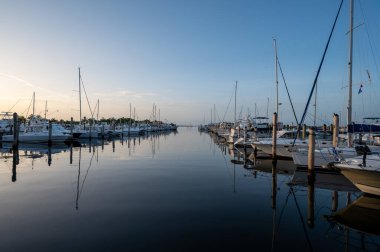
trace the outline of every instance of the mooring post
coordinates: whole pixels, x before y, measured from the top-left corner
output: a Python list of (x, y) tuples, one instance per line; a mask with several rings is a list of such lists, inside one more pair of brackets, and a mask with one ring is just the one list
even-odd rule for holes
[(18, 118), (17, 119), (17, 124), (16, 128), (17, 126), (16, 135), (17, 143), (17, 147), (18, 149), (19, 140), (20, 126), (20, 122)]
[(306, 137), (306, 124), (303, 124), (302, 129), (302, 138), (305, 139)]
[(71, 117), (70, 126), (70, 131), (71, 137), (73, 140), (73, 117)]
[(327, 125), (325, 124), (323, 124), (322, 129), (324, 134), (326, 134), (327, 130)]
[(13, 149), (17, 149), (18, 147), (18, 132), (19, 128), (18, 121), (18, 115), (19, 114), (15, 113), (13, 115), (13, 143), (12, 147)]
[(333, 147), (337, 147), (338, 145), (339, 128), (339, 115), (335, 114), (334, 113), (333, 120)]
[(52, 144), (52, 124), (51, 120), (49, 120), (48, 133), (48, 146), (51, 146)]
[(297, 136), (296, 136), (298, 140), (300, 138), (301, 130), (301, 125), (297, 125), (296, 127), (297, 131)]
[(308, 153), (308, 176), (309, 182), (312, 181), (314, 181), (314, 164), (315, 146), (315, 128), (313, 127), (312, 126), (309, 130), (309, 134)]
[(307, 218), (309, 227), (312, 228), (314, 227), (314, 211), (315, 213), (314, 204), (315, 195), (314, 190), (315, 175), (314, 166), (315, 144), (315, 129), (316, 128), (313, 127), (309, 128), (309, 136), (308, 157), (308, 216)]
[(272, 158), (275, 159), (277, 154), (276, 155), (277, 141), (277, 113), (275, 113), (277, 112), (273, 113), (273, 121), (272, 138)]

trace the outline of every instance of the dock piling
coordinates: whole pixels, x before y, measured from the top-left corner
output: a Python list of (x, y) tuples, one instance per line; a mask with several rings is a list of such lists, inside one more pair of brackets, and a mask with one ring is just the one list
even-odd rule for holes
[(307, 128), (306, 124), (303, 124), (302, 129), (302, 139), (305, 139), (306, 137), (306, 128)]
[(277, 112), (273, 113), (273, 120), (272, 137), (272, 158), (275, 159), (276, 157), (277, 140), (277, 113), (275, 113)]
[(48, 146), (51, 146), (52, 144), (52, 124), (51, 120), (49, 120), (48, 133)]
[(73, 117), (71, 117), (70, 124), (70, 132), (72, 140), (73, 140), (74, 136), (73, 138)]
[(309, 130), (309, 134), (308, 153), (308, 178), (309, 182), (312, 181), (314, 181), (314, 168), (315, 142), (315, 128), (313, 127), (312, 126)]
[(18, 144), (19, 140), (18, 137), (19, 133), (18, 132), (19, 130), (18, 115), (19, 114), (15, 113), (13, 115), (13, 143), (12, 147), (13, 149), (17, 149), (18, 148)]
[(339, 115), (335, 114), (334, 114), (333, 119), (333, 147), (337, 147), (338, 145), (339, 129)]
[(312, 127), (309, 130), (309, 137), (308, 158), (308, 216), (307, 218), (309, 227), (312, 228), (314, 227), (314, 215), (315, 209), (314, 210), (315, 203), (314, 205), (315, 196), (314, 189), (315, 175), (314, 166), (315, 144), (315, 129), (316, 128)]

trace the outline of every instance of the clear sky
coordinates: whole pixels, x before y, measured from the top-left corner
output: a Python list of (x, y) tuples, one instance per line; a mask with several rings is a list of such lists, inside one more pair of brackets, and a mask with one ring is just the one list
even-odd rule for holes
[[(234, 120), (234, 101), (233, 96), (235, 81), (238, 81), (237, 98), (237, 114), (243, 116), (247, 114), (262, 116), (270, 115), (275, 111), (276, 97), (273, 37), (277, 40), (278, 55), (299, 119), (303, 111), (327, 41), (329, 33), (341, 0), (233, 0), (64, 0), (0, 0), (0, 110), (16, 112), (26, 117), (34, 91), (36, 95), (35, 112), (43, 116), (47, 100), (47, 118), (79, 119), (78, 67), (80, 67), (84, 85), (90, 105), (94, 108), (98, 99), (100, 103), (99, 117), (129, 117), (129, 105), (135, 108), (138, 119), (151, 118), (154, 103), (160, 112), (161, 119), (180, 124), (210, 122), (212, 109), (215, 103), (217, 120)], [(353, 92), (354, 108), (353, 119), (358, 122), (365, 116), (380, 116), (380, 59), (380, 0), (355, 0), (354, 58), (354, 73)], [(347, 101), (348, 15), (349, 1), (345, 0), (318, 82), (317, 109), (318, 123), (331, 123), (332, 113), (338, 113), (345, 120)], [(294, 121), (284, 85), (279, 74), (280, 120), (286, 123)], [(89, 107), (83, 91), (82, 112), (84, 116), (90, 117)], [(312, 106), (306, 123), (311, 123), (313, 111)], [(359, 96), (358, 89), (363, 83), (363, 91)]]

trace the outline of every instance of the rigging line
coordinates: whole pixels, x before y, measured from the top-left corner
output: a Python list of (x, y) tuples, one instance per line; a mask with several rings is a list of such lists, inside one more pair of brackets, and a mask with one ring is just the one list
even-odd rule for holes
[(317, 73), (315, 77), (311, 92), (310, 93), (307, 103), (304, 110), (303, 115), (299, 124), (298, 125), (297, 129), (297, 133), (295, 136), (292, 146), (294, 146), (295, 142), (296, 142), (297, 136), (300, 131), (301, 126), (304, 121), (306, 113), (307, 113), (308, 107), (314, 91), (321, 69), (323, 63), (329, 46), (332, 35), (336, 25), (337, 20), (339, 16), (343, 2), (343, 0), (341, 0), (340, 6), (339, 7), (338, 12), (335, 18), (333, 26), (330, 32), (330, 34), (326, 45), (324, 51)]
[(367, 35), (370, 47), (372, 55), (374, 59), (374, 61), (375, 67), (380, 78), (380, 73), (376, 58), (375, 53), (370, 37), (365, 16), (364, 13), (363, 7), (362, 6), (361, 1), (359, 1), (359, 5), (361, 9), (364, 22), (365, 26), (365, 30)]
[(83, 181), (81, 187), (79, 194), (79, 198), (81, 196), (85, 181), (87, 177), (89, 170), (91, 167), (94, 155), (95, 155), (95, 153), (93, 150), (92, 156), (90, 160), (89, 167), (88, 167)]
[[(228, 111), (230, 104), (232, 100), (233, 95), (234, 97), (234, 91), (231, 96), (227, 107), (225, 113), (223, 117), (223, 122), (224, 120), (226, 115)], [(235, 87), (234, 88), (235, 90)]]
[(279, 219), (276, 230), (276, 235), (275, 233), (276, 237), (279, 229), (280, 223), (282, 219), (283, 214), (286, 206), (287, 206), (288, 201), (291, 194), (290, 188), (284, 204), (281, 210), (280, 214)]
[(219, 122), (224, 122), (220, 120), (220, 117), (218, 111), (216, 111), (216, 114), (219, 120)]
[[(30, 102), (29, 107), (25, 110), (27, 110), (26, 114), (26, 118), (28, 118), (29, 110), (32, 104), (33, 100), (33, 97)], [(22, 113), (23, 114), (25, 111)]]
[(242, 118), (243, 112), (243, 106), (242, 104), (239, 114), (239, 118)]
[(96, 102), (94, 109), (94, 115), (96, 110), (99, 115), (99, 113), (98, 102)]
[(296, 207), (300, 217), (302, 225), (306, 238), (307, 242), (309, 246), (310, 251), (313, 251), (310, 239), (307, 233), (307, 232), (301, 211), (296, 198), (295, 195), (292, 185), (290, 185), (290, 189), (295, 201)]
[(297, 125), (298, 125), (298, 121), (295, 111), (290, 94), (288, 89), (287, 84), (285, 80), (284, 74), (282, 70), (282, 68), (280, 62), (278, 58), (278, 55), (277, 57), (277, 61), (282, 77), (283, 81), (285, 85), (289, 100), (290, 100), (290, 102), (292, 109)]
[(87, 94), (85, 88), (83, 81), (83, 80), (84, 79), (80, 78), (81, 83), (83, 87), (84, 92), (85, 92), (86, 99), (90, 110), (91, 116), (92, 119), (94, 114), (91, 108)]
[(21, 99), (19, 99), (11, 108), (6, 111), (11, 111), (18, 103)]

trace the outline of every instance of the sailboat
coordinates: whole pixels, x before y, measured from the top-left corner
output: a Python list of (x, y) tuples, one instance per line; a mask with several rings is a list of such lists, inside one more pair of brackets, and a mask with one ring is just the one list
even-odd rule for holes
[[(367, 155), (366, 150), (362, 155), (353, 157), (351, 158), (347, 158), (338, 163), (334, 164), (334, 167), (337, 169), (348, 179), (363, 192), (371, 194), (380, 195), (380, 157), (378, 153), (371, 153)], [(351, 125), (352, 113), (352, 51), (353, 29), (353, 8), (354, 10), (353, 0), (350, 0), (350, 39), (349, 45), (350, 49), (349, 70), (349, 81), (348, 112), (348, 118), (347, 126)], [(348, 147), (352, 147), (352, 134), (348, 129), (347, 133), (347, 137)]]
[[(347, 167), (347, 163), (351, 163), (350, 159), (357, 160), (362, 159), (361, 155), (362, 155), (364, 150), (370, 155), (377, 155), (380, 151), (380, 146), (372, 145), (365, 145), (360, 141), (355, 144), (353, 140), (352, 121), (352, 64), (353, 58), (352, 53), (353, 29), (353, 1), (351, 0), (350, 7), (350, 26), (349, 53), (349, 72), (348, 70), (349, 84), (348, 103), (347, 110), (348, 114), (347, 119), (347, 135), (346, 137), (348, 146), (341, 146), (325, 148), (316, 148), (314, 158), (315, 162), (313, 167), (328, 167), (331, 163), (340, 162), (344, 163)], [(308, 152), (307, 148), (303, 148), (292, 152), (292, 156), (294, 161), (297, 166), (307, 166), (308, 158)]]
[[(20, 125), (20, 128), (18, 138), (18, 142), (23, 143), (47, 143), (62, 142), (72, 140), (72, 137), (69, 131), (59, 124), (54, 123), (50, 123), (46, 120), (43, 120), (35, 115), (34, 111), (35, 103), (35, 93), (33, 92), (32, 102), (33, 106), (33, 111), (32, 115), (27, 124), (23, 125)], [(15, 139), (13, 135), (5, 135), (1, 138), (3, 142), (11, 142)]]
[[(76, 125), (74, 128), (74, 132), (80, 134), (80, 138), (83, 139), (97, 139), (99, 135), (99, 129), (98, 129), (92, 125), (89, 125), (87, 128), (85, 123), (82, 119), (82, 112), (81, 93), (82, 80), (80, 68), (78, 68), (79, 82), (79, 113), (80, 111), (79, 125)], [(83, 126), (82, 124), (83, 122)]]

